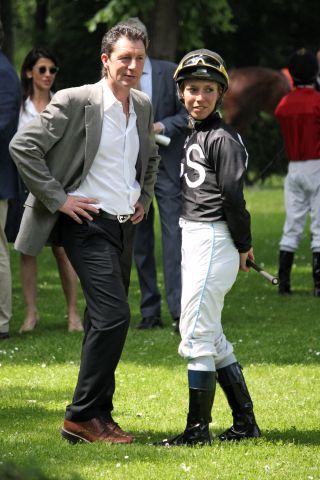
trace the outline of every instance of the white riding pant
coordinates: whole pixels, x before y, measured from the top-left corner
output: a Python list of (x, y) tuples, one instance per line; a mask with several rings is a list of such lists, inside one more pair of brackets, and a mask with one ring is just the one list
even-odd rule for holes
[(221, 314), (224, 304), (224, 297), (231, 288), (236, 279), (239, 268), (239, 253), (235, 247), (226, 223), (221, 221), (217, 222), (194, 222), (180, 219), (180, 225), (182, 229), (182, 289), (180, 331), (182, 339), (179, 348), (179, 354), (187, 359), (210, 356), (214, 358), (215, 367), (218, 368), (225, 358), (231, 355), (234, 348), (224, 335), (221, 323)]
[(310, 227), (312, 236), (311, 243), (311, 248), (313, 252), (320, 252), (320, 160), (310, 160), (306, 161), (295, 161), (289, 162), (288, 173), (285, 180), (284, 188), (286, 217), (282, 237), (280, 243), (280, 249), (294, 252), (297, 248), (303, 236), (306, 222), (307, 214), (310, 213), (311, 223)]

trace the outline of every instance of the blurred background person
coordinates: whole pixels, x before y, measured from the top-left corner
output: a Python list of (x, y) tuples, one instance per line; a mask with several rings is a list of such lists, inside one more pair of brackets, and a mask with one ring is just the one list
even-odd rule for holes
[(316, 79), (316, 88), (319, 92), (320, 90), (320, 48), (318, 48), (316, 52), (316, 56), (318, 64), (319, 67), (318, 72)]
[(16, 168), (10, 157), (8, 147), (11, 139), (16, 131), (18, 122), (21, 99), (19, 80), (12, 66), (5, 55), (1, 51), (4, 37), (3, 28), (0, 20), (0, 341), (9, 338), (9, 324), (12, 313), (12, 291), (10, 261), (9, 252), (5, 231), (5, 225), (7, 216), (8, 204), (8, 199), (13, 198), (17, 195), (18, 187), (18, 176)]
[[(43, 48), (34, 48), (26, 55), (21, 68), (22, 105), (19, 120), (18, 131), (46, 108), (51, 99), (53, 86), (59, 68), (57, 60), (53, 53)], [(52, 250), (56, 259), (61, 281), (67, 304), (68, 328), (69, 332), (78, 331), (83, 331), (77, 308), (77, 277), (62, 247), (58, 246), (52, 246)], [(21, 253), (21, 281), (26, 307), (26, 314), (25, 319), (20, 329), (20, 333), (32, 331), (35, 327), (39, 319), (37, 305), (37, 257)], [(23, 207), (29, 193), (26, 187), (22, 185), (20, 198), (11, 203), (7, 219), (7, 225), (6, 229), (8, 240), (14, 242), (19, 229), (23, 212)]]
[[(179, 219), (181, 212), (181, 199), (180, 170), (183, 144), (188, 130), (187, 112), (178, 99), (173, 76), (176, 66), (173, 62), (157, 60), (146, 56), (142, 77), (140, 81), (139, 89), (148, 95), (152, 103), (154, 115), (154, 133), (167, 136), (171, 144), (167, 145), (161, 144), (158, 136), (159, 152), (161, 159), (155, 189), (155, 196), (160, 217), (164, 281), (166, 298), (170, 314), (178, 329), (181, 307), (181, 230), (179, 226)], [(155, 209), (152, 203), (148, 215), (136, 227), (134, 246), (134, 257), (137, 269), (141, 293), (141, 301), (140, 306), (142, 319), (137, 329), (150, 329), (163, 326), (161, 315), (161, 296), (158, 284), (155, 254)], [(147, 34), (147, 30), (144, 24), (137, 18), (130, 18), (125, 22), (132, 23)]]
[(311, 52), (303, 48), (294, 53), (289, 62), (289, 71), (292, 77), (295, 89), (283, 98), (282, 98), (275, 110), (275, 114), (280, 126), (289, 163), (284, 188), (286, 217), (282, 237), (280, 241), (279, 264), (279, 293), (283, 295), (291, 294), (291, 287), (290, 276), (295, 252), (303, 236), (307, 216), (310, 212), (311, 222), (311, 249), (313, 253), (313, 265), (314, 295), (320, 298), (320, 92), (315, 91), (315, 84), (319, 69), (317, 57)]

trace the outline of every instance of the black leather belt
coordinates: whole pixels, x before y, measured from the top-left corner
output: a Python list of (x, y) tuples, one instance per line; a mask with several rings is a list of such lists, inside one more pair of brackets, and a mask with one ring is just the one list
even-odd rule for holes
[(100, 209), (99, 212), (99, 213), (101, 217), (116, 221), (120, 222), (118, 223), (124, 223), (128, 221), (126, 220), (129, 220), (132, 214), (118, 215), (111, 214)]

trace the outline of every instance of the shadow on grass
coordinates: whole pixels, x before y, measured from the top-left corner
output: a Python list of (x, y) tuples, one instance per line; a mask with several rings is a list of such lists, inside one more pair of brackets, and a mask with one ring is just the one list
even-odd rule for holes
[(263, 432), (263, 438), (269, 442), (276, 443), (282, 442), (284, 444), (292, 444), (290, 443), (305, 445), (320, 445), (320, 430), (308, 430), (302, 431), (298, 430), (293, 427), (293, 428), (284, 431), (278, 430), (272, 430)]
[[(33, 466), (26, 465), (26, 466), (19, 465), (19, 466), (12, 462), (6, 462), (2, 465), (0, 465), (0, 480), (50, 480), (57, 477), (47, 476), (33, 461)], [(80, 480), (83, 478), (76, 474), (72, 473), (69, 477), (70, 480)]]
[[(239, 442), (221, 442), (218, 438), (222, 431), (211, 430), (212, 438), (212, 445), (238, 445), (243, 444), (243, 442), (251, 443), (255, 442), (259, 443), (270, 443), (288, 445), (286, 444), (309, 445), (320, 445), (320, 431), (300, 431), (294, 428), (282, 431), (280, 430), (274, 430), (262, 432), (262, 436), (258, 439), (249, 439)], [(136, 443), (157, 446), (158, 443), (165, 439), (172, 438), (182, 432), (174, 431), (167, 431), (162, 434), (158, 432), (148, 431), (147, 437), (145, 432), (136, 436)]]
[[(1, 414), (0, 419), (1, 429), (6, 432), (7, 446), (4, 451), (8, 451), (8, 445), (12, 440), (15, 445), (20, 444), (25, 445), (26, 438), (34, 445), (41, 444), (46, 445), (51, 448), (52, 445), (60, 441), (67, 445), (69, 444), (60, 438), (60, 431), (63, 421), (64, 411), (49, 411), (44, 408), (34, 405), (31, 407), (11, 408), (1, 409)], [(320, 430), (301, 430), (291, 427), (290, 429), (284, 430), (267, 430), (262, 432), (262, 437), (252, 441), (256, 442), (264, 442), (277, 444), (320, 445)], [(130, 431), (136, 438), (134, 446), (157, 446), (156, 444), (164, 439), (171, 438), (182, 432), (170, 430), (162, 432), (158, 430), (150, 429), (142, 432)], [(213, 444), (223, 444), (218, 440), (218, 436), (222, 432), (211, 429), (211, 433), (213, 437)], [(32, 418), (32, 424), (33, 428), (30, 428), (30, 418)], [(245, 440), (250, 442), (253, 440)], [(237, 442), (231, 444), (237, 444)]]

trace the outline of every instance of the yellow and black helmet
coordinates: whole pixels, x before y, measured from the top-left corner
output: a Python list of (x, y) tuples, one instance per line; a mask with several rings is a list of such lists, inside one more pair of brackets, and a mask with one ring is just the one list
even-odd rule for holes
[(184, 80), (191, 79), (209, 79), (218, 82), (223, 88), (223, 93), (227, 90), (229, 83), (229, 79), (223, 59), (215, 52), (205, 49), (200, 49), (198, 50), (192, 51), (185, 55), (180, 62), (174, 74), (173, 79), (179, 86)]

